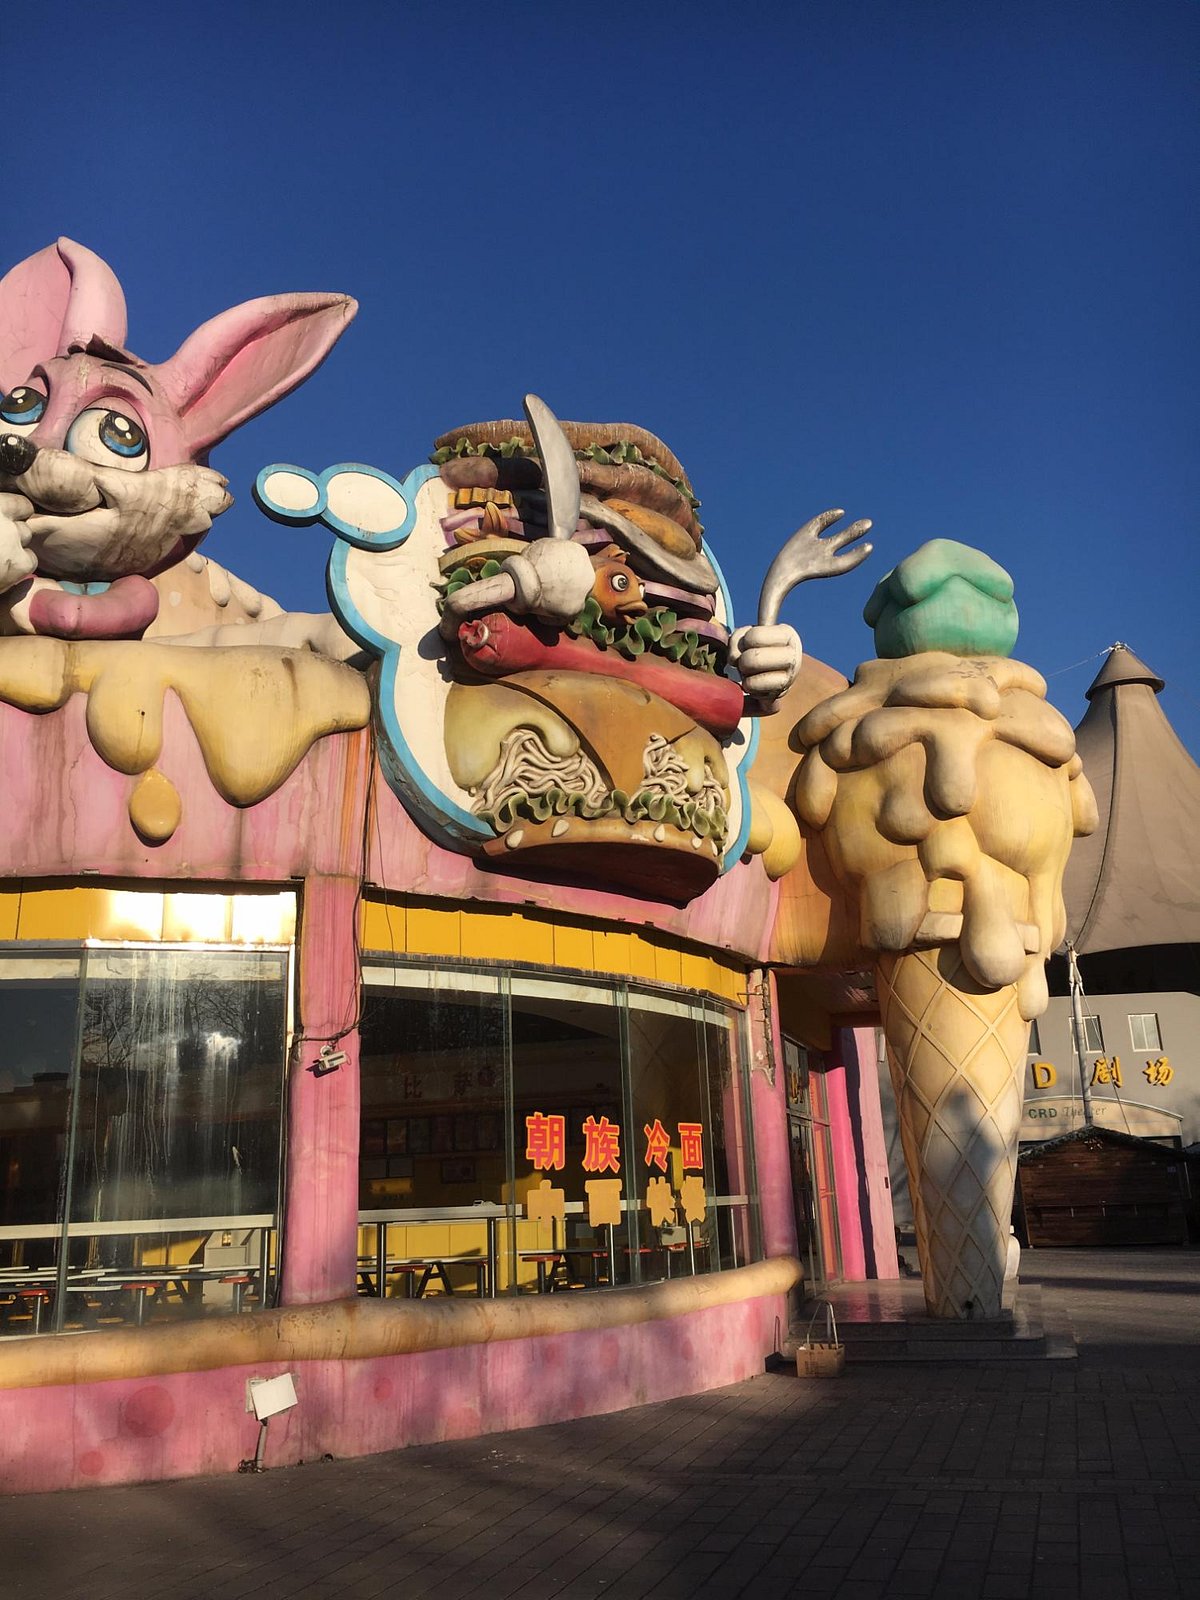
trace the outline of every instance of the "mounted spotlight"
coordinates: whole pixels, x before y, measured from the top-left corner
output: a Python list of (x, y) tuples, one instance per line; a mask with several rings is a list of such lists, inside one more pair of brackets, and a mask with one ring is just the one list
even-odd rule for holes
[(346, 1051), (335, 1051), (329, 1043), (321, 1048), (316, 1059), (308, 1069), (314, 1076), (321, 1077), (337, 1071), (347, 1062), (348, 1058)]

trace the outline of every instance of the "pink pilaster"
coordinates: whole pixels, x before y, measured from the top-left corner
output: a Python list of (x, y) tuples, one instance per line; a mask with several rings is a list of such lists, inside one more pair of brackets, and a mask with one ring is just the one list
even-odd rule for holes
[[(845, 1277), (898, 1278), (899, 1272), (886, 1145), (882, 1116), (874, 1030), (870, 1027), (837, 1029), (834, 1041), (838, 1071), (829, 1073), (827, 1082), (837, 1077), (846, 1113), (853, 1173), (843, 1181), (838, 1138), (834, 1136), (835, 1168), (840, 1217), (844, 1219), (843, 1190), (853, 1193), (861, 1268), (852, 1271), (844, 1221), (842, 1232)], [(831, 1123), (834, 1114), (831, 1095)]]
[(850, 1282), (860, 1281), (868, 1276), (864, 1243), (858, 1167), (847, 1087), (847, 1072), (842, 1064), (834, 1064), (825, 1072), (824, 1078), (832, 1153), (843, 1277)]
[(764, 1256), (796, 1255), (797, 1242), (786, 1112), (786, 1082), (781, 1055), (770, 1019), (778, 1012), (773, 975), (759, 971), (750, 974), (748, 1015), (751, 1043), (750, 1080), (756, 1162)]
[[(283, 1304), (300, 1304), (350, 1297), (356, 1292), (359, 1123), (360, 1110), (358, 1012), (359, 977), (357, 948), (358, 880), (350, 877), (317, 876), (305, 879), (298, 936), (299, 1020), (290, 1069), (287, 1163), (283, 1239)], [(348, 1057), (340, 1069), (317, 1076), (311, 1068), (325, 1042)]]

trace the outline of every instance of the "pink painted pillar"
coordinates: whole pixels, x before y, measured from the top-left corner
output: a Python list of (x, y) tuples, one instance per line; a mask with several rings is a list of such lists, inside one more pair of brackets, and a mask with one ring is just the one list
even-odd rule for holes
[[(842, 1151), (837, 1134), (833, 1138), (840, 1221), (851, 1213), (843, 1210), (843, 1191), (853, 1198), (859, 1265), (852, 1269), (845, 1224), (842, 1229), (844, 1271), (846, 1277), (899, 1278), (899, 1272), (886, 1145), (881, 1109), (874, 1028), (836, 1029), (834, 1040), (835, 1070), (826, 1075), (831, 1091), (836, 1077), (845, 1119), (846, 1140)], [(832, 1092), (830, 1099), (831, 1131), (834, 1117)]]
[[(359, 1128), (360, 1111), (358, 1013), (359, 978), (356, 929), (359, 885), (358, 877), (316, 876), (305, 879), (298, 932), (299, 1018), (290, 1068), (288, 1139), (283, 1238), (282, 1303), (299, 1304), (353, 1297), (356, 1292)], [(326, 1040), (349, 1058), (339, 1070), (318, 1077), (309, 1070)]]
[(862, 1281), (867, 1275), (859, 1191), (859, 1175), (847, 1088), (847, 1074), (844, 1067), (838, 1064), (825, 1071), (824, 1078), (833, 1163), (843, 1279), (849, 1282)]
[(777, 999), (773, 974), (753, 972), (749, 981), (749, 1026), (751, 1046), (750, 1077), (754, 1143), (764, 1253), (767, 1257), (796, 1254), (798, 1249), (787, 1124), (786, 1079), (782, 1057), (770, 1018), (777, 1014)]

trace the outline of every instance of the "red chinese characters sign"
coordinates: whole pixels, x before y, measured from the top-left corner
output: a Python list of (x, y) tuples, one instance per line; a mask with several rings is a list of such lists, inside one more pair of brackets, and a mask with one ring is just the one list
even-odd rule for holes
[(527, 1142), (524, 1158), (538, 1170), (561, 1170), (565, 1167), (566, 1144), (566, 1118), (561, 1115), (545, 1115), (539, 1112), (526, 1116)]
[(646, 1140), (645, 1165), (656, 1166), (662, 1173), (667, 1170), (667, 1153), (670, 1147), (670, 1138), (660, 1120), (656, 1118), (653, 1124), (645, 1125), (643, 1130)]
[(678, 1126), (681, 1154), (681, 1165), (684, 1170), (703, 1170), (703, 1127), (701, 1123), (680, 1122)]
[(582, 1161), (582, 1169), (587, 1172), (620, 1171), (620, 1127), (604, 1115), (597, 1119), (589, 1114), (582, 1126), (585, 1142), (585, 1149)]
[[(677, 1125), (681, 1167), (684, 1171), (691, 1170), (702, 1171), (704, 1166), (703, 1151), (703, 1124), (696, 1122), (682, 1122)], [(646, 1124), (643, 1130), (646, 1141), (645, 1165), (657, 1167), (660, 1172), (667, 1171), (667, 1156), (671, 1146), (671, 1137), (657, 1117), (652, 1124)]]
[[(561, 1171), (566, 1167), (567, 1117), (536, 1112), (525, 1117), (527, 1135), (525, 1158), (535, 1169)], [(605, 1115), (588, 1115), (581, 1124), (584, 1147), (579, 1166), (588, 1174), (621, 1172), (620, 1125)], [(704, 1127), (700, 1122), (681, 1122), (677, 1125), (679, 1170), (684, 1174), (704, 1172)], [(673, 1142), (669, 1131), (658, 1117), (644, 1126), (645, 1147), (644, 1164), (666, 1174)], [(680, 1182), (679, 1200), (691, 1220), (704, 1214), (703, 1179), (693, 1176), (679, 1177), (675, 1181)], [(652, 1212), (673, 1216), (675, 1198), (670, 1186), (657, 1177), (651, 1183), (659, 1187), (646, 1197)]]

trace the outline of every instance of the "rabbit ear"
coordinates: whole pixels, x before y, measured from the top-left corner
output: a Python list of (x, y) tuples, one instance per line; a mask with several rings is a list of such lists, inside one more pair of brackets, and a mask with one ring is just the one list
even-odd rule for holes
[(192, 456), (200, 457), (234, 429), (290, 392), (321, 363), (357, 311), (357, 303), (348, 296), (329, 294), (291, 294), (259, 298), (226, 311), (197, 329), (170, 360), (156, 370), (160, 384), (174, 403)]
[(0, 281), (0, 389), (6, 390), (26, 377), (33, 367), (65, 352), (71, 344), (85, 345), (96, 335), (112, 346), (123, 346), (126, 334), (126, 311), (123, 293), (113, 272), (98, 255), (67, 238), (63, 238), (19, 264)]

